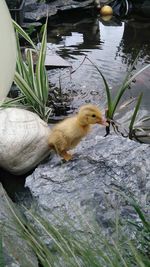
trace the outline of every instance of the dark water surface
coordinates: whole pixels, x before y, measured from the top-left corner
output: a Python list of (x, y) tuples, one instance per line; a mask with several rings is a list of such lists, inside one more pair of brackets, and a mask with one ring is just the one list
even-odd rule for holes
[[(135, 66), (135, 71), (140, 69), (150, 62), (150, 21), (146, 21), (140, 18), (136, 19), (132, 18), (122, 21), (115, 18), (108, 22), (104, 21), (98, 17), (77, 17), (71, 18), (66, 16), (64, 20), (54, 24), (50, 23), (48, 30), (48, 39), (50, 49), (55, 51), (64, 58), (69, 61), (72, 66), (73, 70), (77, 68), (84, 59), (85, 55), (87, 56), (100, 68), (112, 89), (112, 95), (116, 94), (118, 88), (138, 53), (139, 52), (138, 60)], [(49, 75), (53, 84), (57, 85), (60, 78), (63, 93), (64, 92), (68, 92), (71, 99), (72, 108), (75, 109), (83, 103), (88, 102), (96, 103), (104, 109), (106, 106), (106, 100), (103, 82), (99, 74), (92, 64), (88, 61), (86, 59), (79, 69), (70, 77), (70, 72), (66, 70), (53, 70), (49, 72)], [(144, 92), (141, 108), (141, 116), (146, 115), (150, 113), (150, 69), (148, 69), (137, 77), (136, 82), (132, 83), (131, 89), (127, 90), (124, 100), (128, 100), (138, 96), (140, 92)], [(128, 117), (128, 108), (122, 113)]]

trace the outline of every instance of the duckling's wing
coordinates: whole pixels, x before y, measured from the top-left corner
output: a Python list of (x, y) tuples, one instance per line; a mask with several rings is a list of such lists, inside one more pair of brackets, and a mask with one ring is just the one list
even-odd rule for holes
[(55, 149), (55, 151), (59, 154), (63, 151), (64, 151), (68, 150), (69, 144), (67, 139), (65, 135), (61, 130), (55, 129), (51, 134), (49, 137), (49, 138), (48, 142), (50, 147)]

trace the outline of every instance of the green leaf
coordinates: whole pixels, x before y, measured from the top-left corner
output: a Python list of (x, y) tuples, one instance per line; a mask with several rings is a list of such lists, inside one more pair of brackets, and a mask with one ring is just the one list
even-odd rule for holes
[(10, 107), (19, 106), (22, 105), (19, 103), (25, 100), (25, 96), (20, 96), (12, 99), (7, 99), (2, 103), (1, 107), (8, 107), (6, 108)]
[(129, 138), (132, 139), (132, 134), (133, 128), (137, 114), (139, 110), (141, 102), (143, 95), (143, 93), (141, 93), (138, 98), (137, 103), (134, 110), (130, 123), (129, 128)]
[(126, 81), (125, 86), (127, 86), (128, 87), (135, 78), (144, 71), (148, 68), (150, 67), (150, 64), (147, 65), (137, 72), (129, 79)]
[[(35, 112), (43, 119), (47, 119), (50, 112), (50, 108), (48, 111), (46, 105), (48, 98), (49, 85), (48, 82), (48, 77), (45, 66), (46, 49), (47, 39), (47, 20), (43, 30), (43, 35), (40, 49), (38, 50), (26, 32), (15, 22), (13, 22), (16, 30), (17, 47), (18, 53), (16, 72), (15, 78), (14, 80), (16, 84), (19, 88), (25, 97), (25, 105), (31, 109)], [(32, 48), (27, 48), (25, 51), (25, 57), (23, 57), (20, 47), (19, 38), (18, 36), (19, 34), (28, 41)], [(34, 68), (33, 52), (37, 58), (36, 70)]]
[(128, 87), (130, 85), (124, 84), (118, 89), (118, 92), (114, 100), (113, 99), (112, 109), (111, 116), (113, 119), (114, 114), (119, 103), (121, 98), (122, 98), (122, 97), (124, 93)]
[(16, 84), (24, 95), (27, 96), (31, 104), (32, 102), (33, 106), (35, 104), (39, 104), (42, 108), (43, 106), (43, 104), (36, 95), (31, 88), (19, 73), (15, 72), (15, 76), (14, 80)]
[(12, 20), (14, 27), (16, 30), (28, 43), (37, 51), (37, 49), (35, 45), (29, 36), (17, 23), (18, 22), (16, 22), (13, 20)]
[(34, 50), (30, 49), (26, 49), (26, 57), (28, 66), (29, 80), (30, 85), (34, 91), (37, 96), (38, 94), (37, 89), (35, 76), (34, 71), (34, 66), (32, 53), (34, 53)]
[(42, 40), (39, 53), (38, 56), (38, 61), (36, 67), (36, 78), (38, 89), (38, 95), (41, 100), (45, 103), (46, 103), (48, 95), (48, 91), (46, 78), (47, 76), (45, 68), (45, 61), (46, 53), (47, 35), (47, 21), (44, 28), (44, 30)]
[(128, 242), (132, 252), (132, 254), (135, 258), (136, 261), (138, 265), (135, 265), (141, 267), (146, 267), (145, 263), (144, 263), (142, 258), (140, 254), (139, 253), (132, 244), (131, 242)]
[(107, 115), (109, 119), (111, 119), (112, 107), (112, 101), (111, 96), (110, 89), (106, 80), (104, 76), (100, 70), (99, 71), (99, 72), (103, 80), (105, 87), (107, 98), (107, 103), (108, 107), (106, 108), (108, 108)]
[(16, 37), (17, 51), (17, 60), (16, 64), (17, 62), (16, 66), (16, 70), (22, 75), (23, 75), (23, 60), (20, 46), (19, 41), (18, 33), (16, 31)]
[(108, 118), (112, 119), (111, 118), (112, 108), (112, 102), (111, 93), (110, 93), (111, 91), (109, 86), (106, 80), (106, 79), (99, 68), (88, 58), (86, 59), (89, 60), (92, 64), (97, 70), (101, 76), (103, 80), (105, 87), (107, 97), (108, 113), (107, 111)]
[(136, 202), (133, 202), (132, 205), (134, 208), (136, 212), (141, 220), (143, 224), (143, 227), (144, 225), (149, 233), (150, 235), (150, 222), (146, 220), (146, 218), (144, 214), (139, 206)]
[[(129, 73), (127, 76), (125, 79), (125, 80), (122, 84), (118, 90), (118, 92), (113, 102), (112, 109), (112, 118), (114, 114), (118, 105), (118, 104), (124, 93), (134, 79), (145, 70), (150, 67), (150, 64), (148, 64), (148, 65), (144, 67), (136, 73), (129, 79), (126, 78), (129, 77)], [(133, 69), (133, 66), (132, 67)]]

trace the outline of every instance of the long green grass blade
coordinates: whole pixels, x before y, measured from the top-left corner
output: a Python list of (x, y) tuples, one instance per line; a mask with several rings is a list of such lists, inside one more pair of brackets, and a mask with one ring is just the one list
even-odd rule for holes
[(24, 95), (28, 97), (28, 99), (33, 105), (38, 104), (42, 107), (43, 107), (43, 104), (35, 94), (28, 84), (27, 83), (20, 74), (16, 72), (15, 75), (15, 76), (14, 80), (16, 84)]
[(30, 84), (30, 76), (31, 76), (28, 70), (28, 67), (24, 61), (22, 55), (20, 47), (18, 34), (16, 31), (16, 35), (17, 49), (17, 53), (18, 51), (17, 58), (16, 70), (26, 81), (26, 82)]
[(43, 266), (52, 267), (52, 266), (49, 260), (48, 262), (49, 254), (49, 250), (45, 244), (37, 236), (37, 234), (32, 227), (28, 225), (26, 221), (21, 215), (15, 207), (10, 201), (5, 193), (4, 191), (4, 193), (5, 199), (9, 209), (11, 209), (10, 210), (12, 214), (14, 222), (15, 221), (17, 228), (19, 234), (20, 232), (20, 237), (24, 238), (28, 243), (34, 251), (39, 258), (43, 264)]
[(122, 264), (121, 265), (121, 266), (128, 267), (128, 265), (124, 257), (123, 257), (121, 252), (119, 248), (113, 240), (113, 244), (115, 248), (115, 250), (116, 256), (117, 254), (120, 259)]
[[(126, 238), (122, 227), (118, 228), (118, 234), (120, 233), (119, 239), (117, 239), (117, 243), (101, 233), (101, 229), (94, 228), (92, 232), (87, 231), (87, 237), (86, 232), (78, 230), (74, 227), (71, 231), (62, 225), (60, 218), (59, 224), (63, 227), (59, 228), (51, 224), (39, 215), (35, 215), (30, 209), (30, 211), (25, 208), (25, 216), (22, 215), (10, 201), (5, 193), (4, 194), (7, 204), (16, 223), (17, 229), (17, 233), (27, 242), (38, 258), (40, 264), (44, 267), (53, 267), (55, 266), (60, 267), (64, 266), (69, 267), (115, 267), (131, 267), (135, 266), (140, 267), (149, 267), (149, 261), (148, 257), (141, 246), (140, 239), (131, 241)], [(50, 241), (48, 247), (45, 242), (45, 238)], [(132, 207), (132, 201), (135, 206), (139, 206), (132, 200), (130, 202)], [(139, 215), (142, 219), (143, 216)], [(135, 231), (133, 231), (133, 232), (135, 236)], [(136, 248), (136, 242), (138, 248)], [(117, 223), (119, 224), (119, 219)]]
[(149, 233), (150, 236), (150, 221), (147, 221), (145, 215), (144, 214), (137, 203), (135, 202), (133, 203), (132, 204), (135, 210), (142, 222), (144, 227), (146, 228)]
[(132, 254), (134, 257), (136, 261), (137, 265), (135, 266), (144, 267), (149, 267), (145, 265), (140, 254), (139, 253), (135, 248), (130, 241), (128, 243), (131, 249), (132, 253)]
[(21, 101), (22, 103), (25, 99), (25, 96), (21, 96), (11, 99), (6, 99), (2, 104), (0, 107), (8, 107), (6, 108), (11, 107), (12, 107), (16, 106), (14, 107), (21, 106)]
[(149, 123), (150, 119), (150, 116), (147, 116), (143, 118), (138, 122), (142, 122), (143, 123), (148, 121)]
[(36, 78), (38, 89), (38, 95), (41, 100), (45, 103), (47, 101), (48, 91), (46, 87), (45, 86), (45, 62), (46, 52), (47, 34), (47, 21), (44, 28), (44, 30), (42, 40), (38, 57), (38, 61), (36, 67)]
[[(39, 225), (40, 225), (46, 234), (52, 239), (63, 254), (65, 254), (66, 253), (63, 247), (62, 245), (61, 247), (61, 243), (65, 245), (65, 249), (66, 247), (68, 251), (69, 251), (71, 255), (74, 259), (78, 267), (82, 267), (81, 266), (77, 258), (74, 253), (71, 249), (68, 244), (64, 238), (55, 226), (49, 225), (47, 223), (42, 217), (42, 220), (39, 216), (38, 218), (34, 216), (35, 215), (31, 213), (33, 212), (29, 212), (32, 217), (38, 224)], [(58, 237), (58, 241), (57, 239), (56, 237)]]
[(129, 84), (125, 84), (127, 83), (123, 84), (122, 84), (120, 88), (119, 87), (118, 92), (113, 102), (112, 107), (112, 111), (111, 116), (113, 119), (114, 114), (119, 103), (123, 95), (127, 88), (128, 88)]
[(31, 49), (26, 49), (26, 56), (28, 67), (29, 78), (30, 80), (29, 82), (31, 87), (37, 96), (38, 96), (36, 83), (35, 79), (34, 66), (33, 57), (32, 53), (33, 53), (35, 52)]
[(46, 107), (45, 110), (45, 117), (48, 122), (48, 119), (52, 112), (52, 108), (50, 108)]
[(137, 114), (139, 110), (143, 95), (143, 93), (141, 93), (138, 98), (137, 103), (134, 110), (130, 123), (129, 128), (129, 138), (132, 138), (132, 134), (133, 128)]
[(111, 91), (105, 77), (104, 76), (101, 71), (96, 65), (97, 64), (94, 64), (88, 57), (87, 60), (89, 60), (99, 73), (101, 76), (103, 80), (105, 87), (107, 98), (108, 111), (107, 114), (109, 118), (110, 118), (112, 111), (112, 102), (111, 93), (110, 93)]
[(104, 76), (100, 70), (99, 71), (99, 72), (103, 80), (105, 87), (107, 98), (107, 102), (108, 108), (107, 106), (108, 111), (107, 109), (107, 114), (108, 118), (112, 119), (111, 118), (112, 108), (112, 101), (111, 96), (110, 89), (106, 80)]
[(126, 90), (134, 79), (145, 70), (150, 67), (150, 64), (149, 64), (133, 75), (132, 76), (131, 78), (124, 82), (123, 83), (119, 89), (118, 88), (118, 92), (113, 102), (112, 109), (112, 116), (113, 116), (115, 112), (119, 102), (120, 102), (120, 100)]
[(37, 49), (35, 45), (27, 33), (18, 25), (16, 21), (12, 20), (15, 30), (29, 43), (37, 52)]
[(137, 76), (150, 67), (150, 64), (147, 65), (137, 72), (129, 79), (126, 81), (125, 86), (127, 86), (127, 88), (130, 84)]
[[(32, 41), (26, 32), (14, 21), (14, 25), (16, 30), (16, 34), (18, 54), (16, 71), (15, 80), (16, 85), (18, 86), (22, 93), (25, 97), (25, 105), (37, 113), (42, 119), (47, 120), (50, 113), (50, 109), (48, 110), (46, 106), (47, 101), (48, 97), (49, 86), (48, 82), (48, 78), (45, 66), (46, 49), (47, 37), (47, 21), (43, 28), (43, 35), (40, 50), (37, 49)], [(26, 49), (25, 53), (25, 57), (22, 56), (22, 52), (20, 48), (19, 38), (18, 36), (19, 34), (28, 41), (32, 48)], [(34, 67), (33, 53), (35, 53), (35, 57), (37, 58), (36, 70)]]
[(17, 31), (16, 33), (16, 37), (17, 51), (17, 60), (16, 64), (17, 62), (16, 67), (16, 71), (18, 71), (22, 76), (23, 74), (23, 60), (20, 46), (19, 41), (19, 37)]
[(22, 64), (22, 72), (23, 72), (22, 76), (27, 83), (28, 85), (29, 83), (29, 86), (33, 89), (32, 85), (30, 81), (31, 80), (31, 76), (29, 70), (29, 69), (26, 63), (23, 61)]

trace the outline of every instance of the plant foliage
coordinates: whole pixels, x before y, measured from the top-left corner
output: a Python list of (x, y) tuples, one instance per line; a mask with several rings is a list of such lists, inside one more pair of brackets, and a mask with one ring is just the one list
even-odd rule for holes
[[(15, 83), (20, 90), (21, 93), (19, 97), (11, 100), (8, 100), (2, 105), (6, 107), (14, 105), (21, 104), (26, 108), (32, 110), (38, 114), (42, 119), (47, 120), (52, 109), (47, 107), (49, 87), (47, 74), (45, 66), (46, 49), (47, 35), (47, 21), (44, 27), (42, 39), (39, 51), (29, 36), (14, 20), (13, 22), (16, 32), (17, 52), (17, 59), (16, 70), (14, 80)], [(29, 43), (30, 47), (25, 50), (25, 54), (23, 58), (20, 46), (19, 39), (19, 34)]]
[[(102, 72), (89, 58), (87, 58), (93, 65), (96, 68), (100, 75), (104, 83), (107, 99), (107, 108), (106, 115), (109, 123), (113, 126), (115, 125), (114, 120), (114, 116), (120, 102), (124, 94), (129, 87), (132, 81), (134, 81), (137, 76), (139, 75), (148, 68), (150, 67), (150, 64), (147, 65), (140, 70), (133, 74), (132, 74), (137, 57), (136, 58), (134, 62), (128, 71), (122, 83), (118, 89), (117, 92), (116, 96), (113, 98), (111, 94), (111, 90), (109, 85), (108, 85), (107, 81)], [(129, 129), (129, 138), (132, 138), (132, 134), (133, 128), (135, 122), (136, 116), (139, 110), (143, 94), (140, 94), (139, 98), (138, 98), (136, 106), (130, 122)], [(106, 128), (108, 134), (110, 131), (110, 126)]]

